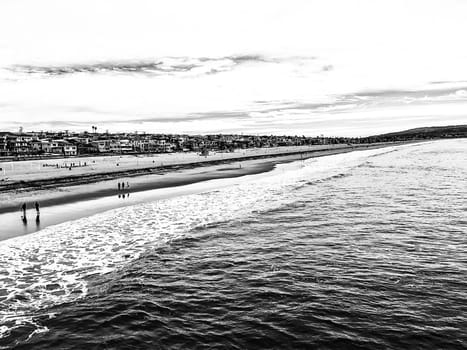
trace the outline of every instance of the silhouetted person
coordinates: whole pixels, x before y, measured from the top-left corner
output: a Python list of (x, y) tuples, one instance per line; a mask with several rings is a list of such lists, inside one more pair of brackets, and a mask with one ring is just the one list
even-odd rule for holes
[(125, 183), (123, 182), (122, 181), (121, 188), (122, 186), (122, 191), (123, 191), (125, 187)]
[(120, 192), (121, 189), (121, 185), (119, 181), (118, 183), (118, 189)]
[(40, 213), (40, 206), (38, 202), (36, 200), (35, 205), (35, 207), (37, 215), (41, 214)]
[(126, 184), (127, 188), (131, 187), (129, 185), (129, 184), (128, 180)]
[(26, 218), (26, 210), (27, 208), (26, 203), (23, 203), (21, 207), (22, 213), (23, 213), (23, 217)]

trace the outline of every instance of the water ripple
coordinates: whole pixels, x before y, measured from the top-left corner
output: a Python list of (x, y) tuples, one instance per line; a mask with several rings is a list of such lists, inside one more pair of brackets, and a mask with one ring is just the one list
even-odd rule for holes
[[(23, 254), (3, 251), (3, 259), (10, 254), (20, 261), (28, 262), (24, 266), (4, 265), (8, 269), (1, 280), (10, 295), (9, 286), (17, 288), (15, 296), (22, 295), (18, 283), (37, 287), (43, 294), (24, 295), (25, 300), (1, 299), (9, 310), (19, 310), (15, 317), (30, 317), (21, 327), (10, 327), (3, 343), (20, 348), (48, 349), (53, 348), (316, 348), (331, 349), (350, 348), (373, 349), (429, 348), (462, 349), (467, 348), (467, 230), (464, 204), (467, 193), (466, 141), (431, 143), (372, 154), (310, 161), (305, 167), (279, 168), (272, 177), (226, 188), (219, 191), (138, 206), (124, 211), (115, 211), (74, 223), (70, 227), (60, 226), (35, 236), (40, 244), (32, 244), (30, 237), (13, 242), (24, 247)], [(79, 300), (58, 295), (56, 300), (49, 296), (59, 290), (78, 290)], [(31, 308), (30, 300), (40, 301), (37, 311)], [(73, 260), (83, 253), (86, 261)], [(79, 292), (79, 282), (87, 293)], [(51, 254), (61, 248), (61, 255)]]

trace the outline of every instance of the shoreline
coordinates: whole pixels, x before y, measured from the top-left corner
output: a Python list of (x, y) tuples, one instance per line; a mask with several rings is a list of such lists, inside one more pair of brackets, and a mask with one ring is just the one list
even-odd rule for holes
[[(203, 170), (202, 166), (189, 168), (176, 172), (167, 172), (163, 174), (137, 175), (142, 181), (131, 182), (131, 187), (124, 190), (118, 190), (116, 182), (121, 181), (127, 183), (128, 177), (109, 180), (104, 180), (93, 182), (87, 182), (83, 184), (71, 184), (68, 186), (63, 186), (66, 191), (60, 191), (60, 196), (50, 196), (50, 193), (40, 193), (51, 189), (47, 188), (36, 190), (35, 197), (40, 203), (42, 208), (51, 206), (71, 203), (84, 200), (88, 200), (97, 198), (122, 194), (142, 192), (156, 189), (177, 187), (222, 178), (231, 178), (262, 173), (272, 170), (273, 166), (269, 164), (259, 164), (248, 167), (244, 167), (236, 169), (232, 168), (227, 169), (210, 167), (204, 171), (191, 172), (190, 170)], [(19, 210), (20, 202), (8, 205), (0, 204), (0, 214), (12, 212)], [(23, 194), (34, 193), (35, 190), (18, 193)]]
[(117, 182), (130, 182), (131, 186), (127, 192), (132, 193), (163, 188), (176, 187), (221, 178), (231, 178), (262, 173), (272, 170), (276, 164), (298, 160), (329, 155), (399, 145), (403, 143), (385, 143), (378, 144), (342, 147), (272, 154), (264, 154), (224, 159), (218, 159), (192, 163), (173, 164), (164, 166), (123, 170), (123, 171), (102, 172), (81, 175), (40, 179), (28, 182), (18, 181), (13, 183), (0, 185), (0, 209), (0, 214), (18, 211), (21, 204), (25, 202), (29, 204), (39, 200), (41, 208), (109, 196), (118, 195)]
[[(0, 163), (3, 168), (3, 178), (0, 173), (0, 194), (11, 191), (25, 191), (41, 189), (50, 189), (117, 179), (123, 177), (135, 177), (153, 174), (158, 174), (215, 165), (220, 165), (253, 160), (264, 160), (289, 156), (300, 156), (311, 157), (322, 152), (344, 152), (352, 150), (391, 146), (408, 143), (406, 142), (345, 145), (340, 144), (332, 145), (299, 146), (269, 149), (251, 149), (243, 150), (232, 153), (214, 153), (208, 156), (202, 156), (195, 154), (155, 154), (147, 157), (123, 156), (106, 156), (84, 158), (90, 163), (80, 167), (74, 167), (68, 172), (68, 165), (56, 168), (47, 162), (51, 160), (29, 161), (15, 161), (16, 168), (20, 162), (23, 169), (15, 169), (13, 165), (6, 163)], [(63, 158), (64, 164), (73, 164), (69, 158)], [(56, 160), (58, 166), (61, 160)], [(5, 169), (10, 165), (11, 169)], [(143, 163), (142, 167), (139, 163)]]
[[(175, 166), (175, 170), (144, 175), (128, 176), (117, 180), (130, 183), (130, 188), (123, 191), (118, 191), (116, 179), (89, 182), (84, 184), (77, 184), (53, 188), (29, 189), (22, 191), (0, 192), (0, 220), (3, 224), (0, 228), (0, 241), (14, 237), (39, 231), (49, 226), (89, 216), (109, 210), (163, 198), (202, 192), (213, 188), (219, 183), (213, 183), (208, 180), (221, 180), (265, 173), (273, 170), (279, 164), (284, 164), (299, 160), (352, 152), (355, 151), (390, 147), (408, 143), (393, 143), (358, 147), (350, 147), (282, 155), (253, 157), (257, 159), (234, 159), (193, 165)], [(27, 203), (27, 209), (28, 223), (22, 222), (19, 208), (22, 203)], [(32, 204), (37, 200), (41, 206), (40, 220), (34, 221), (36, 214)]]

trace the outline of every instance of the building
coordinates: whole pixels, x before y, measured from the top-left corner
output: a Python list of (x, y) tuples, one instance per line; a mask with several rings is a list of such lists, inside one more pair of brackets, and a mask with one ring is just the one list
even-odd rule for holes
[(8, 156), (10, 152), (9, 152), (7, 139), (7, 135), (5, 134), (1, 135), (0, 136), (0, 157)]
[(63, 147), (60, 141), (56, 140), (45, 141), (45, 139), (42, 143), (42, 150), (44, 153), (51, 154), (62, 154), (63, 152)]
[(127, 139), (120, 139), (118, 140), (111, 140), (109, 144), (110, 152), (115, 153), (129, 153), (133, 152), (133, 144)]
[(63, 142), (63, 154), (66, 156), (75, 156), (78, 154), (76, 145), (72, 143), (65, 142), (64, 144)]
[(109, 140), (95, 140), (97, 141), (92, 141), (91, 144), (97, 151), (99, 153), (105, 153), (110, 152), (110, 145), (111, 141)]
[(33, 142), (33, 147), (36, 152), (42, 152), (48, 154), (62, 155), (69, 156), (75, 156), (79, 153), (76, 145), (72, 143), (65, 140), (40, 140), (42, 141)]
[(30, 147), (30, 141), (32, 141), (32, 137), (26, 135), (20, 134), (11, 134), (6, 136), (7, 150), (8, 148), (9, 152), (17, 156), (22, 156), (30, 154), (32, 151)]

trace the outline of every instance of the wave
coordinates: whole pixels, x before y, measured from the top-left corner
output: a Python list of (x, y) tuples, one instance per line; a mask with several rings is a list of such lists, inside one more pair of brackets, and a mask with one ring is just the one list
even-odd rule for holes
[(280, 164), (272, 172), (235, 179), (228, 179), (230, 185), (205, 192), (160, 200), (112, 210), (74, 221), (52, 226), (38, 232), (0, 242), (0, 338), (9, 336), (14, 328), (28, 327), (32, 329), (31, 333), (47, 331), (36, 321), (38, 316), (54, 317), (46, 311), (51, 306), (76, 300), (87, 295), (90, 278), (118, 270), (147, 252), (161, 245), (186, 236), (195, 230), (222, 222), (241, 219), (253, 214), (282, 207), (297, 200), (294, 190), (306, 184), (323, 179), (337, 179), (347, 174), (371, 156), (386, 153), (388, 149), (379, 149), (354, 152), (310, 159), (286, 164)]

